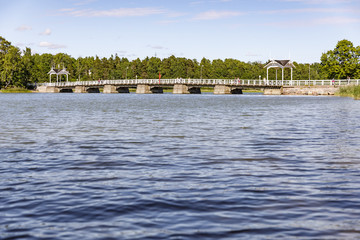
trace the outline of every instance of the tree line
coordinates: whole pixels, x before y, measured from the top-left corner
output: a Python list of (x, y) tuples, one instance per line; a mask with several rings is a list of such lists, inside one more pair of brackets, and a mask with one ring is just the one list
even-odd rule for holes
[[(49, 78), (48, 73), (52, 67), (61, 69), (64, 67), (70, 72), (69, 81), (78, 81), (114, 79), (154, 79), (158, 78), (160, 73), (162, 78), (196, 78), (219, 79), (262, 79), (266, 77), (266, 69), (263, 67), (268, 63), (254, 62), (245, 62), (235, 59), (219, 59), (211, 60), (204, 58), (199, 61), (195, 59), (190, 59), (172, 56), (162, 59), (155, 57), (147, 57), (142, 60), (138, 58), (132, 61), (123, 57), (120, 58), (117, 54), (112, 55), (108, 58), (90, 57), (83, 57), (75, 58), (65, 53), (51, 54), (47, 53), (41, 54), (33, 54), (29, 47), (22, 51), (19, 48), (14, 46), (4, 38), (0, 36), (0, 88), (15, 87), (27, 87), (35, 83), (48, 82)], [(324, 53), (321, 58), (321, 63), (306, 64), (294, 62), (293, 79), (317, 79), (344, 78), (348, 77), (355, 78), (360, 78), (360, 69), (359, 65), (360, 47), (354, 47), (350, 41), (342, 40), (337, 45), (335, 50)], [(275, 79), (275, 70), (269, 70), (269, 79)], [(290, 69), (285, 69), (285, 79), (290, 79)], [(277, 77), (281, 79), (281, 71)]]

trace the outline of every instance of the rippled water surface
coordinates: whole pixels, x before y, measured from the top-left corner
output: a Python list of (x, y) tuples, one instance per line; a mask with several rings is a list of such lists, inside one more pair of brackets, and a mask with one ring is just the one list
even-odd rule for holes
[(348, 98), (246, 95), (219, 96), (210, 94), (195, 95), (81, 94), (0, 94), (0, 239), (233, 239), (360, 239), (360, 102)]

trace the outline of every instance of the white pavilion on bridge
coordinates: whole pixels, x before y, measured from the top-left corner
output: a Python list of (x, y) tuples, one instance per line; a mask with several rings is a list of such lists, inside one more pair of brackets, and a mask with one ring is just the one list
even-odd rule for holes
[(263, 68), (267, 68), (267, 80), (269, 80), (269, 75), (268, 77), (269, 69), (271, 68), (275, 68), (276, 70), (276, 81), (277, 79), (277, 70), (280, 69), (282, 70), (282, 80), (284, 80), (284, 69), (286, 68), (290, 68), (291, 70), (291, 80), (293, 80), (293, 68), (296, 68), (291, 60), (272, 60)]
[(67, 68), (60, 69), (56, 69), (52, 67), (50, 71), (48, 72), (49, 76), (50, 84), (51, 82), (51, 76), (55, 74), (56, 76), (56, 82), (58, 82), (59, 81), (59, 77), (60, 75), (60, 82), (61, 80), (61, 75), (66, 75), (66, 82), (68, 82), (68, 78), (69, 72), (65, 69)]

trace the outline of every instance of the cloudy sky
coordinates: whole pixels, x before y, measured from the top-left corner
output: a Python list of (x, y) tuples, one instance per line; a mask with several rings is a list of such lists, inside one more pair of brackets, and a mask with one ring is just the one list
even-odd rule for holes
[(58, 0), (0, 0), (0, 35), (22, 49), (29, 47), (36, 53), (54, 53), (63, 52), (75, 57), (96, 56), (109, 57), (113, 54), (131, 59), (156, 56), (162, 58), (172, 55), (199, 60), (203, 57), (214, 59), (234, 58), (244, 61), (266, 61), (270, 58), (281, 59), (291, 59), (300, 63), (319, 62), (322, 53), (334, 48), (338, 40), (347, 39), (353, 42), (356, 46), (360, 45), (360, 0), (354, 0), (178, 0)]

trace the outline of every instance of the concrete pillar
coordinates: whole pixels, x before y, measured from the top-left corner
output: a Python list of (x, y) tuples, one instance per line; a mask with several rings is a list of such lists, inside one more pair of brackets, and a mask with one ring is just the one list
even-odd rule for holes
[(214, 88), (214, 94), (231, 94), (231, 88), (227, 86), (223, 85), (216, 85)]
[(264, 91), (264, 95), (282, 95), (283, 93), (282, 88), (270, 89), (272, 88), (265, 88)]
[(51, 86), (47, 86), (46, 89), (46, 93), (59, 93), (60, 91), (60, 89), (56, 87)]
[(38, 86), (37, 89), (38, 92), (43, 93), (59, 93), (60, 91), (60, 89), (56, 87), (52, 86)]
[(104, 85), (103, 92), (104, 93), (118, 93), (117, 88), (116, 90), (116, 86), (112, 85)]
[(83, 86), (75, 86), (75, 88), (74, 92), (77, 93), (86, 93), (87, 92), (85, 87)]
[(152, 93), (150, 89), (150, 86), (148, 85), (137, 85), (136, 93), (141, 94), (148, 94)]
[(36, 90), (41, 93), (46, 93), (47, 87), (48, 86), (37, 86)]
[(173, 94), (188, 94), (190, 93), (187, 85), (175, 84), (173, 90)]

